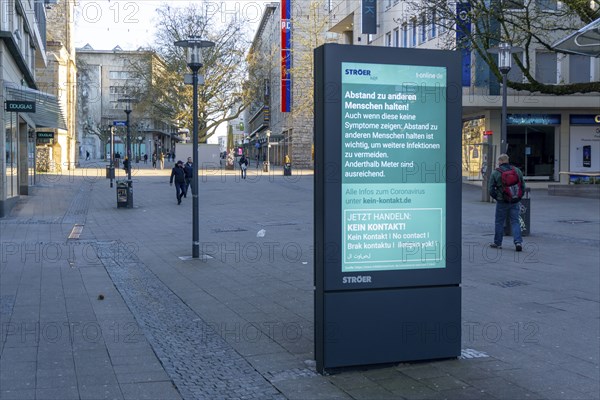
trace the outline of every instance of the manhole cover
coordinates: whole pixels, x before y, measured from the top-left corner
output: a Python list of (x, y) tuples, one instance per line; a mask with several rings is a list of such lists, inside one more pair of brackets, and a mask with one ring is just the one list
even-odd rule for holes
[(507, 288), (521, 286), (526, 286), (530, 284), (528, 283), (517, 280), (511, 280), (513, 281), (508, 281), (492, 283), (492, 285), (498, 286), (500, 287)]
[(586, 220), (574, 219), (571, 219), (567, 220), (560, 220), (557, 222), (572, 224), (590, 223), (591, 221)]

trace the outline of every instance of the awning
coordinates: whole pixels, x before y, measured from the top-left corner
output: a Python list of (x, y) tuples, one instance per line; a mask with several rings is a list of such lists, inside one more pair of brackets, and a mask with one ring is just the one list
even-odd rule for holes
[(6, 94), (4, 99), (8, 100), (27, 101), (32, 101), (36, 103), (36, 113), (27, 113), (27, 116), (33, 121), (37, 128), (41, 127), (50, 128), (55, 128), (67, 130), (65, 115), (58, 101), (57, 97), (40, 91), (16, 85), (12, 83), (5, 83), (4, 86)]
[(556, 49), (570, 53), (596, 57), (600, 57), (600, 19), (598, 19), (554, 44), (552, 47)]

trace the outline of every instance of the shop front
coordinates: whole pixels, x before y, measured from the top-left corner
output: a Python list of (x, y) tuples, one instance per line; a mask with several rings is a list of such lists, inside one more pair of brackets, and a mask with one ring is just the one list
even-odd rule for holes
[(508, 147), (507, 154), (509, 154), (511, 163), (521, 169), (525, 177), (529, 180), (552, 181), (558, 180), (558, 160), (557, 150), (559, 146), (559, 131), (561, 120), (561, 114), (507, 114), (507, 139)]
[(569, 182), (576, 183), (596, 183), (600, 182), (600, 148), (600, 114), (570, 114), (569, 150)]
[(56, 97), (36, 90), (19, 86), (9, 82), (3, 82), (2, 91), (6, 99), (2, 111), (3, 130), (0, 134), (0, 152), (4, 154), (0, 170), (3, 179), (0, 188), (0, 217), (7, 215), (15, 204), (20, 196), (29, 194), (29, 187), (36, 184), (37, 137), (36, 128), (62, 129), (66, 130), (65, 120), (57, 101)]
[[(507, 114), (507, 153), (510, 157), (510, 163), (521, 169), (527, 180), (534, 181), (555, 181), (559, 179), (559, 159), (561, 114)], [(482, 180), (487, 164), (487, 158), (491, 157), (493, 167), (499, 154), (500, 129), (493, 130), (489, 127), (494, 126), (489, 119), (482, 115), (463, 120), (462, 135), (462, 175), (465, 180)]]

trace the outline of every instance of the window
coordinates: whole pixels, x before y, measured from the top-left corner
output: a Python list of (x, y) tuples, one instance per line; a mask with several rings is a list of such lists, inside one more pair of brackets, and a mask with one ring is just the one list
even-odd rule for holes
[(431, 14), (430, 35), (431, 38), (435, 38), (437, 34), (436, 30), (437, 28), (437, 17), (436, 12), (434, 9)]
[(416, 47), (417, 43), (417, 22), (414, 18), (411, 22), (411, 47)]
[(541, 83), (548, 84), (557, 84), (557, 57), (556, 53), (546, 52), (540, 52), (536, 54), (536, 80)]
[(439, 30), (439, 34), (442, 34), (446, 32), (447, 31), (447, 27), (446, 24), (448, 23), (446, 18), (442, 15), (438, 17), (437, 18), (437, 19), (439, 27), (438, 32)]
[(408, 48), (408, 27), (407, 23), (404, 23), (402, 26), (402, 47), (406, 48), (407, 46)]
[(109, 78), (112, 79), (127, 79), (130, 77), (130, 73), (127, 71), (110, 71), (109, 74)]
[(400, 43), (399, 42), (399, 28), (395, 28), (393, 32), (393, 46), (395, 47), (399, 47)]
[(126, 94), (126, 91), (124, 86), (110, 86), (109, 88), (109, 92), (110, 94), (114, 94), (121, 95)]
[(591, 62), (591, 58), (587, 56), (579, 55), (569, 55), (569, 83), (586, 83), (590, 82), (591, 69), (590, 68)]
[(385, 46), (390, 47), (392, 46), (392, 36), (391, 32), (387, 32), (385, 36)]
[[(523, 82), (523, 78), (524, 76), (522, 71), (516, 63), (513, 56), (513, 58), (511, 61), (511, 68), (507, 76), (507, 79), (511, 81), (518, 82)], [(522, 62), (523, 58), (523, 54), (522, 52), (520, 53), (515, 53), (514, 56), (515, 56)]]
[(505, 5), (506, 3), (506, 8), (510, 10), (520, 10), (525, 8), (525, 1), (523, 0), (506, 0)]
[(426, 15), (424, 14), (422, 14), (420, 18), (421, 19), (420, 26), (420, 43), (423, 43), (427, 41), (427, 32)]
[(557, 0), (536, 0), (536, 4), (540, 10), (545, 11), (556, 11), (558, 8)]

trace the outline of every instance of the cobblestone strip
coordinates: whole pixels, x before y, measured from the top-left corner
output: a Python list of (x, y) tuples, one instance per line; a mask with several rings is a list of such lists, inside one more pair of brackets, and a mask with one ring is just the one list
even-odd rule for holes
[(133, 255), (128, 255), (124, 246), (116, 242), (98, 244), (98, 255), (116, 286), (139, 323), (157, 355), (184, 399), (285, 399), (278, 391), (206, 323), (186, 305), (144, 265)]

